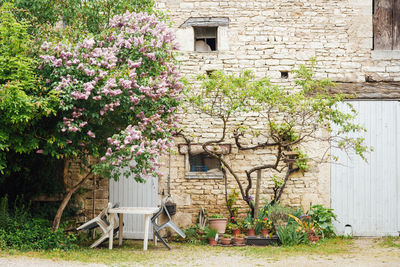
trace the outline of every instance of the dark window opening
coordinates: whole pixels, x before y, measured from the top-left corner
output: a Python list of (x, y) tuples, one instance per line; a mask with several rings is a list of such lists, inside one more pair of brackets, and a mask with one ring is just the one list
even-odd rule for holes
[(217, 51), (217, 27), (194, 27), (195, 47), (195, 51), (203, 52), (212, 51)]
[(221, 165), (219, 161), (205, 153), (199, 153), (201, 154), (194, 155), (190, 155), (189, 158), (190, 168), (190, 172), (207, 172), (213, 170), (219, 170), (221, 169)]
[(284, 79), (288, 79), (289, 75), (289, 72), (287, 71), (280, 71), (281, 75), (281, 78)]
[(211, 77), (212, 73), (216, 70), (206, 70), (206, 75), (209, 77)]

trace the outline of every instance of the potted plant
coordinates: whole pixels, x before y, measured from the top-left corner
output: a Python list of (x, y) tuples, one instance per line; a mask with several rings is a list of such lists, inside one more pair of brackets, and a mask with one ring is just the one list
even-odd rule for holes
[(277, 205), (276, 205), (270, 210), (269, 217), (269, 221), (270, 219), (273, 223), (275, 227), (275, 230), (277, 230), (277, 226), (280, 225), (278, 226), (286, 227), (288, 219), (288, 213), (291, 211), (288, 208)]
[(217, 245), (218, 233), (216, 229), (207, 228), (205, 231), (206, 233), (206, 237), (208, 238), (209, 244), (210, 246), (214, 246)]
[(241, 233), (241, 228), (243, 228), (243, 219), (241, 219), (238, 217), (232, 217), (231, 223), (227, 224), (230, 226), (228, 227), (227, 225), (227, 228), (231, 229), (233, 237), (234, 236), (236, 236)]
[(226, 229), (227, 222), (227, 218), (224, 218), (222, 215), (218, 214), (213, 214), (208, 219), (209, 223), (209, 227), (212, 229), (216, 229), (220, 234), (224, 234)]
[(234, 245), (244, 245), (244, 241), (245, 235), (243, 234), (238, 234), (238, 235), (233, 237), (233, 241)]
[(264, 217), (260, 219), (258, 219), (258, 223), (261, 227), (261, 236), (266, 237), (268, 236), (269, 232), (269, 231), (272, 227), (272, 221), (267, 218), (269, 217)]
[(232, 240), (232, 235), (228, 234), (224, 234), (223, 237), (220, 238), (221, 244), (224, 245), (230, 245), (230, 244)]
[(251, 215), (250, 212), (244, 220), (244, 225), (247, 230), (247, 235), (250, 236), (255, 236), (255, 224), (254, 217), (253, 219)]
[(307, 236), (309, 241), (314, 243), (318, 241), (321, 237), (322, 236), (317, 234), (317, 232), (320, 230), (318, 226), (312, 222), (311, 221), (311, 217), (306, 215), (301, 216), (302, 219), (300, 219), (290, 214), (288, 215), (295, 220), (298, 224), (299, 226), (299, 230), (307, 233)]
[(232, 228), (232, 235), (235, 236), (239, 235), (241, 232), (240, 227), (236, 224), (234, 224)]

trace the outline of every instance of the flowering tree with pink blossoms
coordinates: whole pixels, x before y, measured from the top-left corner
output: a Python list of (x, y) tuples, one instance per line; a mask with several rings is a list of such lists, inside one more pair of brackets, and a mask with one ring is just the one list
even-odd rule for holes
[[(177, 126), (176, 110), (179, 104), (183, 87), (179, 80), (179, 76), (174, 57), (176, 46), (173, 35), (163, 20), (154, 15), (128, 12), (122, 15), (115, 16), (110, 23), (110, 28), (97, 35), (83, 38), (77, 43), (63, 42), (42, 44), (41, 66), (40, 66), (44, 83), (58, 91), (61, 102), (57, 131), (53, 142), (48, 142), (37, 152), (61, 156), (70, 159), (76, 158), (86, 163), (89, 173), (67, 193), (59, 208), (53, 223), (53, 229), (57, 229), (64, 209), (72, 195), (88, 178), (91, 173), (117, 179), (122, 175), (127, 177), (133, 175), (137, 181), (143, 182), (146, 176), (156, 175), (158, 158), (171, 144), (171, 139)], [(88, 155), (100, 159), (96, 164), (89, 164)]]

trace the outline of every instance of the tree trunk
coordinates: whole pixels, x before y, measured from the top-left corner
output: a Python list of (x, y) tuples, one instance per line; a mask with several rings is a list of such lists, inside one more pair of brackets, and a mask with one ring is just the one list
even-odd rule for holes
[(76, 191), (78, 189), (82, 186), (82, 185), (89, 177), (92, 172), (91, 169), (88, 174), (77, 184), (70, 189), (64, 197), (58, 209), (53, 221), (52, 227), (53, 231), (57, 231), (59, 227), (62, 215), (64, 210), (72, 196)]
[(257, 170), (257, 176), (256, 189), (255, 202), (255, 206), (254, 219), (256, 219), (258, 218), (259, 204), (259, 199), (261, 183), (261, 170)]

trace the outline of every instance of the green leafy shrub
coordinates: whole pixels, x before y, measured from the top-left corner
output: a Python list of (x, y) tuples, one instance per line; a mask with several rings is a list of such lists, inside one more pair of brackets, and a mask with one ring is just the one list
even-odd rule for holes
[(302, 232), (297, 230), (297, 225), (293, 224), (288, 224), (285, 228), (285, 226), (278, 225), (277, 228), (277, 234), (283, 246), (292, 246), (304, 243), (307, 243), (308, 241), (307, 233)]
[(186, 234), (186, 238), (183, 238), (177, 235), (175, 241), (182, 242), (184, 242), (194, 244), (205, 244), (206, 242), (206, 232), (208, 228), (209, 227), (203, 227), (198, 224), (195, 225), (185, 229), (182, 231)]
[(336, 216), (333, 212), (333, 209), (323, 207), (322, 205), (313, 205), (308, 213), (308, 215), (311, 217), (311, 221), (318, 225), (320, 229), (322, 237), (330, 237), (335, 236), (335, 232), (334, 231), (335, 229), (333, 225), (333, 221), (336, 220)]
[(35, 72), (37, 68), (37, 63), (31, 52), (32, 40), (27, 31), (28, 25), (27, 21), (18, 21), (12, 12), (14, 7), (9, 2), (0, 6), (0, 115), (0, 173), (3, 175), (8, 164), (7, 156), (7, 152), (14, 152), (19, 154), (32, 152), (39, 147), (39, 142), (42, 131), (42, 127), (38, 127), (33, 131), (33, 127), (38, 126), (41, 119), (55, 114), (55, 110), (59, 103), (58, 93), (54, 90), (44, 88), (40, 83), (39, 78)]
[(35, 250), (43, 249), (44, 250), (59, 249), (68, 250), (76, 247), (76, 236), (69, 234), (65, 234), (61, 228), (53, 233), (49, 221), (44, 219), (32, 218), (29, 214), (27, 207), (21, 206), (16, 209), (14, 208), (14, 213), (10, 214), (7, 210), (8, 208), (7, 197), (3, 197), (0, 202), (1, 204), (1, 210), (2, 222), (0, 226), (0, 249)]

